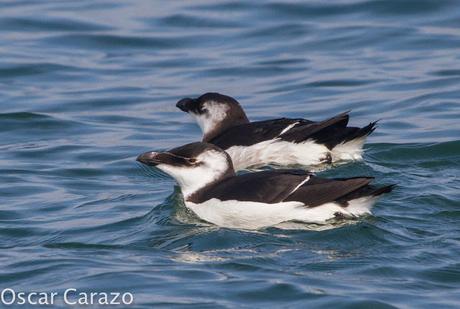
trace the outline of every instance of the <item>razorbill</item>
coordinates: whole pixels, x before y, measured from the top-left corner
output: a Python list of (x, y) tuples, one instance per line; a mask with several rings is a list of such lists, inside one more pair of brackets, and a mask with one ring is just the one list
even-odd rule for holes
[(348, 112), (343, 113), (329, 119), (317, 122), (304, 119), (297, 119), (281, 118), (254, 122), (250, 122), (238, 101), (231, 97), (217, 93), (207, 93), (195, 99), (186, 98), (179, 100), (176, 105), (181, 110), (188, 113), (194, 117), (201, 128), (203, 133), (202, 141), (214, 144), (226, 151), (232, 159), (235, 170), (261, 166), (269, 164), (283, 166), (295, 165), (314, 166), (319, 164), (362, 159), (363, 145), (367, 136), (375, 130), (376, 121), (362, 128), (354, 127), (347, 127), (349, 119)]
[(333, 218), (351, 218), (370, 213), (371, 207), (380, 195), (391, 191), (393, 186), (375, 187), (369, 184), (373, 178), (365, 177), (327, 179), (318, 177), (311, 173), (301, 170), (288, 170), (284, 169), (265, 171), (236, 175), (229, 155), (217, 146), (208, 143), (196, 142), (164, 152), (147, 152), (138, 156), (137, 160), (146, 165), (155, 166), (173, 177), (180, 186), (186, 206), (202, 219), (219, 226), (232, 228), (257, 229), (288, 221), (298, 221), (321, 224)]

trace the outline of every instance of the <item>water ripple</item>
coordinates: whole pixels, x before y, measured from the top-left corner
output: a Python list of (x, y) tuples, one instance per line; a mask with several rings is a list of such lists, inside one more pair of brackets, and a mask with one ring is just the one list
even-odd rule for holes
[[(4, 265), (0, 278), (7, 286), (23, 291), (61, 291), (72, 286), (83, 290), (132, 291), (138, 308), (165, 307), (234, 307), (409, 308), (458, 308), (460, 236), (459, 221), (460, 104), (459, 10), (457, 1), (340, 0), (299, 2), (267, 1), (258, 2), (214, 1), (183, 2), (56, 1), (9, 0), (0, 2), (0, 106), (0, 262)], [(181, 97), (198, 95), (207, 91), (218, 91), (237, 97), (252, 120), (283, 117), (303, 117), (320, 120), (351, 109), (350, 125), (360, 126), (382, 118), (366, 147), (365, 161), (340, 165), (318, 174), (329, 177), (374, 176), (376, 184), (397, 184), (393, 193), (382, 198), (373, 209), (373, 215), (350, 221), (340, 221), (322, 226), (291, 222), (258, 231), (243, 231), (218, 228), (202, 221), (185, 208), (180, 191), (168, 175), (134, 162), (137, 154), (150, 150), (162, 150), (200, 139), (200, 130), (189, 117), (174, 107)]]

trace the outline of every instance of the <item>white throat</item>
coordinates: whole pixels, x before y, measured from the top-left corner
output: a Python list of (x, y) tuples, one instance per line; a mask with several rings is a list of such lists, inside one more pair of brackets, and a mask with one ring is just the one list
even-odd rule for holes
[(203, 108), (207, 109), (207, 112), (203, 114), (197, 114), (191, 113), (200, 127), (204, 135), (206, 135), (213, 131), (227, 116), (227, 111), (229, 110), (229, 106), (213, 102), (206, 102), (203, 107)]
[(159, 164), (157, 167), (173, 177), (181, 188), (185, 200), (187, 200), (191, 195), (213, 182), (223, 177), (230, 167), (227, 161), (227, 157), (224, 153), (220, 153), (216, 151), (208, 151), (197, 157), (197, 161), (203, 163), (192, 167), (173, 166), (171, 165)]

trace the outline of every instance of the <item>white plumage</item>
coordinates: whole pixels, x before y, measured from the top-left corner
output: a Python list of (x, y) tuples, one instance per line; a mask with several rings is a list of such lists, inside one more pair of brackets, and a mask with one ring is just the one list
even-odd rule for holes
[(350, 218), (364, 215), (371, 214), (371, 207), (376, 202), (376, 197), (367, 197), (349, 201), (349, 205), (345, 208), (336, 203), (326, 203), (322, 205), (310, 208), (299, 202), (285, 202), (272, 204), (268, 204), (255, 202), (245, 202), (233, 200), (223, 201), (216, 199), (212, 199), (203, 203), (197, 204), (190, 202), (185, 202), (185, 205), (203, 220), (222, 227), (244, 229), (258, 229), (279, 224), (288, 221), (301, 221), (307, 223), (325, 224), (330, 220), (335, 218), (337, 213)]

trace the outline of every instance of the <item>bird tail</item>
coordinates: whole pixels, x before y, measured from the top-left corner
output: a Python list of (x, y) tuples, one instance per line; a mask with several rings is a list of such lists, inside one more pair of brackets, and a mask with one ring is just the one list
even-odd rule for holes
[(375, 121), (366, 126), (361, 128), (357, 127), (349, 127), (344, 129), (342, 135), (337, 137), (334, 142), (329, 146), (333, 146), (330, 148), (331, 150), (332, 160), (335, 161), (361, 160), (363, 152), (363, 147), (367, 137), (369, 135), (377, 128), (377, 121)]
[(298, 143), (303, 142), (307, 140), (313, 140), (319, 143), (325, 144), (326, 143), (344, 129), (346, 129), (349, 119), (348, 112), (344, 112), (326, 120), (312, 123), (308, 123), (304, 125), (300, 125), (293, 128), (284, 134), (279, 137), (283, 140)]
[(355, 127), (351, 127), (345, 128), (348, 130), (345, 130), (343, 142), (345, 142), (364, 137), (366, 137), (372, 133), (377, 127), (378, 120), (368, 124), (367, 126), (361, 128)]

